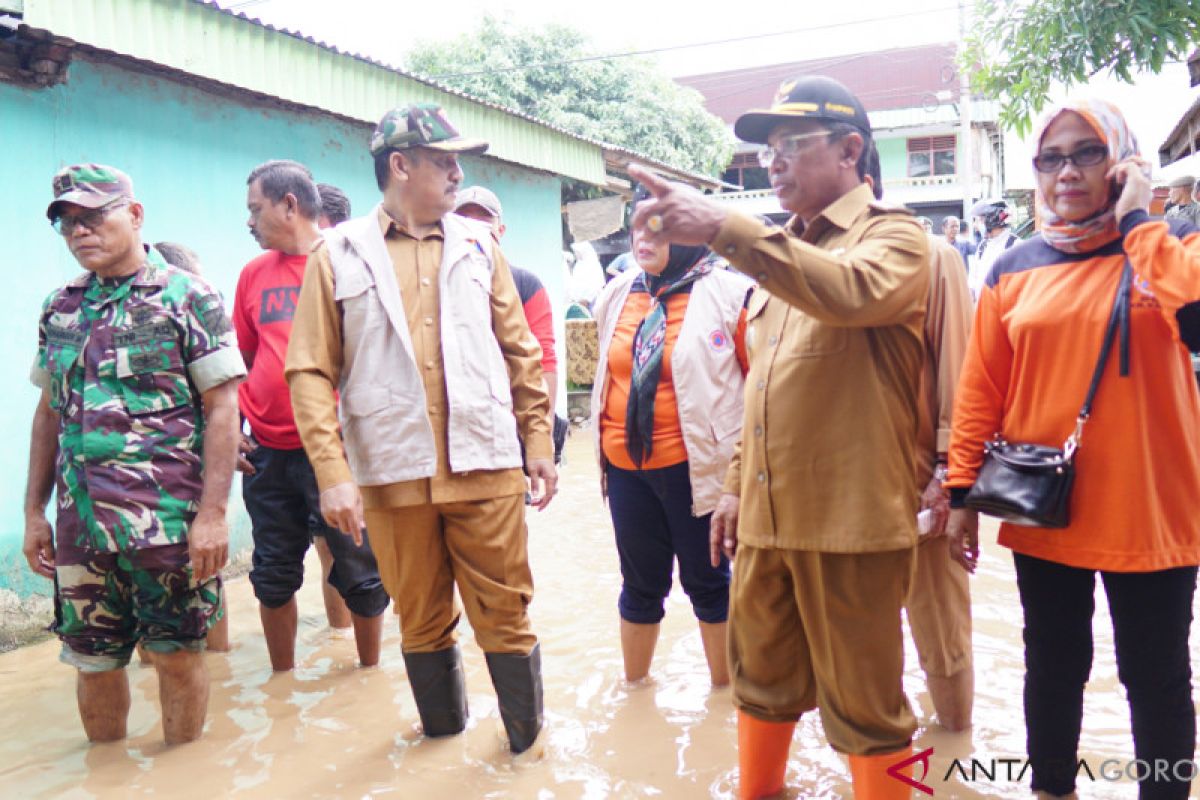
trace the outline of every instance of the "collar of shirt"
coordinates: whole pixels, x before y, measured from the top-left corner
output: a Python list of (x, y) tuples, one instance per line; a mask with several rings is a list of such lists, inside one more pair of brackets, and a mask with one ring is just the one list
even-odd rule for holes
[[(94, 272), (84, 271), (67, 283), (68, 288), (88, 290), (92, 286), (100, 287), (102, 291), (106, 286), (109, 291), (114, 287), (125, 285), (144, 287), (165, 285), (166, 275), (166, 268), (157, 264), (154, 257), (148, 256), (130, 281), (126, 275), (111, 279), (98, 278)], [(142, 245), (147, 253), (151, 252), (148, 246)]]
[(874, 200), (873, 193), (866, 183), (862, 183), (844, 194), (829, 205), (806, 226), (798, 217), (793, 217), (788, 227), (805, 241), (814, 242), (831, 226), (845, 230), (849, 229), (871, 204)]
[[(410, 238), (417, 239), (407, 228), (404, 224), (396, 220), (380, 205), (378, 212), (379, 223), (381, 231), (385, 239), (392, 233)], [(444, 238), (444, 232), (441, 221), (429, 234), (423, 238)]]
[(92, 303), (102, 304), (122, 300), (130, 294), (134, 288), (165, 286), (166, 272), (147, 263), (131, 276), (122, 276), (115, 278), (99, 278), (94, 273), (88, 272), (74, 283), (74, 287), (82, 289), (86, 300)]

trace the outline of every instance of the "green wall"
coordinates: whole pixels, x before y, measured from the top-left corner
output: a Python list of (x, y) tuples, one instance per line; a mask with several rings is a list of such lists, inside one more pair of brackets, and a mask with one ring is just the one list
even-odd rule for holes
[(901, 138), (877, 139), (876, 144), (880, 157), (881, 172), (885, 180), (907, 177), (907, 138)]
[[(357, 214), (365, 213), (379, 198), (365, 144), (371, 128), (315, 112), (301, 113), (227, 92), (209, 92), (178, 80), (136, 71), (115, 62), (76, 59), (65, 84), (44, 90), (0, 83), (0, 165), (0, 230), (6, 243), (8, 283), (0, 298), (0, 381), (9, 387), (0, 416), (1, 470), (11, 478), (0, 486), (0, 589), (48, 594), (50, 584), (30, 573), (20, 552), (23, 535), (23, 497), (27, 465), (29, 424), (37, 396), (27, 377), (36, 349), (36, 315), (46, 295), (77, 273), (79, 268), (44, 217), (53, 173), (63, 165), (84, 161), (107, 163), (127, 170), (146, 209), (145, 240), (177, 240), (200, 254), (206, 277), (232, 301), (239, 268), (260, 252), (246, 229), (245, 177), (255, 165), (272, 158), (290, 158), (309, 165), (318, 181), (336, 184), (349, 194)], [(512, 261), (539, 274), (556, 303), (562, 295), (560, 184), (557, 177), (486, 159), (465, 159), (466, 183), (484, 183), (502, 198), (508, 229), (503, 246)], [(249, 547), (249, 529), (236, 483), (230, 507), (235, 509), (234, 549)]]

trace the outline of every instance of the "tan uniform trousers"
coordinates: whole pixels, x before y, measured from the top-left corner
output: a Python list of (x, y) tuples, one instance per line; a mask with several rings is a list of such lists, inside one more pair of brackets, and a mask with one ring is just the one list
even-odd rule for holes
[(399, 617), (404, 652), (433, 652), (451, 647), (458, 640), (455, 630), (461, 615), (453, 594), (456, 583), (479, 647), (485, 652), (528, 654), (537, 642), (526, 612), (534, 590), (528, 560), (523, 494), (483, 500), (421, 505), (365, 511), (366, 523), (382, 581)]
[(818, 707), (827, 739), (836, 751), (854, 755), (873, 755), (894, 752), (910, 744), (917, 722), (902, 688), (904, 654), (901, 613), (913, 573), (914, 549), (854, 554), (758, 548), (740, 545), (734, 563), (729, 620), (730, 663), (735, 706), (754, 717), (773, 722), (796, 721), (803, 713)]
[(927, 675), (948, 678), (972, 666), (972, 630), (968, 573), (950, 559), (947, 536), (937, 536), (921, 542), (917, 548), (916, 570), (906, 605), (906, 612), (922, 671)]

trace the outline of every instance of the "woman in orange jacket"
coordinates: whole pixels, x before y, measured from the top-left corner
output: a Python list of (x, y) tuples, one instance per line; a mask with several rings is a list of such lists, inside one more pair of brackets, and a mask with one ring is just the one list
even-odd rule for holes
[(1025, 713), (1033, 789), (1042, 797), (1073, 797), (1084, 688), (1091, 668), (1094, 580), (1099, 572), (1113, 619), (1118, 673), (1130, 700), (1135, 756), (1151, 768), (1140, 771), (1139, 798), (1182, 798), (1188, 796), (1196, 729), (1191, 690), (1189, 632), (1200, 551), (1200, 403), (1178, 311), (1200, 298), (1200, 232), (1186, 222), (1150, 219), (1150, 172), (1120, 111), (1105, 101), (1088, 101), (1057, 107), (1041, 123), (1035, 164), (1042, 233), (1004, 253), (985, 280), (957, 397), (949, 458), (951, 551), (973, 573), (978, 557), (978, 516), (964, 505), (984, 457), (983, 444), (998, 433), (1009, 441), (1059, 446), (1072, 434), (1096, 363), (1126, 257), (1134, 270), (1129, 319), (1128, 374), (1121, 374), (1116, 353), (1106, 367), (1077, 452), (1070, 525), (1062, 530), (1002, 524), (999, 542), (1013, 551), (1026, 641)]

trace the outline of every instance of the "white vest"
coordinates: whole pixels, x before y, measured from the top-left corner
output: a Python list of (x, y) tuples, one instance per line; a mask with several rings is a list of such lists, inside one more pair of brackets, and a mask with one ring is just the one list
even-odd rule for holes
[[(335, 297), (342, 312), (343, 366), (341, 374), (339, 417), (349, 464), (358, 485), (376, 486), (433, 476), (437, 468), (437, 455), (422, 376), (422, 367), (416, 360), (395, 270), (383, 239), (377, 208), (364, 217), (352, 219), (324, 232), (331, 260)], [(438, 276), (442, 354), (447, 396), (447, 449), (450, 471), (492, 470), (522, 466), (507, 365), (492, 329), (491, 293), (493, 240), (488, 226), (450, 214), (441, 219), (446, 240)]]
[[(736, 357), (734, 338), (745, 297), (753, 282), (742, 274), (717, 268), (694, 283), (670, 361), (681, 429), (687, 455), (692, 492), (692, 514), (699, 517), (712, 511), (720, 498), (723, 480), (742, 430), (744, 377)], [(633, 266), (611, 281), (595, 304), (599, 344), (599, 356), (591, 403), (596, 455), (603, 469), (604, 460), (600, 439), (600, 418), (608, 391), (608, 353), (614, 331), (634, 280), (644, 272)]]

